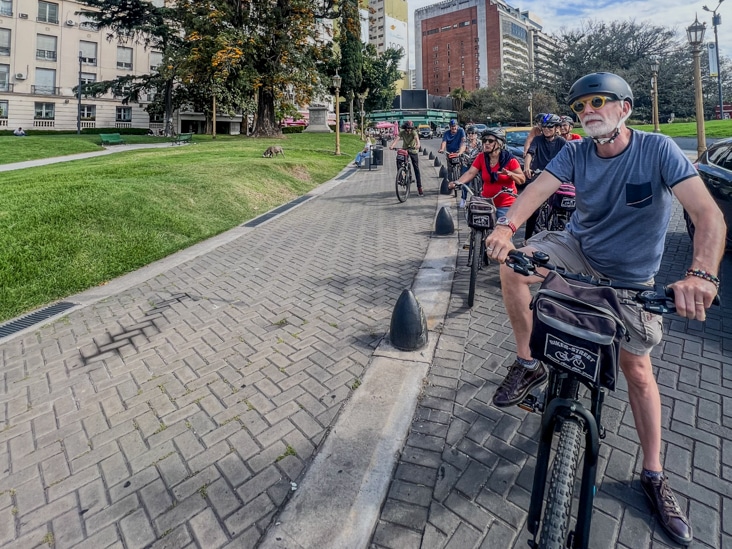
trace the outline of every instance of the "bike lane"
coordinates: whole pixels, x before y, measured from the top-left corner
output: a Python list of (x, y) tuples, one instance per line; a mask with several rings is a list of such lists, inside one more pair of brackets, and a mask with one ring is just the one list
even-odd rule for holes
[[(526, 520), (532, 484), (540, 416), (514, 408), (500, 410), (491, 404), (492, 396), (516, 353), (510, 326), (501, 298), (497, 265), (492, 265), (480, 272), (475, 307), (467, 308), (467, 251), (460, 252), (447, 318), (420, 402), (371, 543), (372, 549), (449, 548), (514, 549), (529, 547)], [(723, 302), (723, 306), (710, 310), (705, 324), (670, 315), (664, 318), (664, 340), (652, 353), (663, 406), (663, 436), (662, 459), (673, 486), (694, 527), (694, 546), (707, 548), (732, 547), (732, 527), (727, 515), (732, 507), (732, 399), (732, 306)], [(607, 397), (602, 415), (607, 437), (602, 441), (590, 545), (593, 549), (675, 547), (652, 515), (638, 481), (642, 456), (627, 398), (627, 387), (621, 375), (618, 390)], [(676, 204), (658, 282), (666, 285), (682, 276), (691, 259), (691, 245), (685, 231), (681, 208)], [(722, 267), (723, 295), (732, 293), (732, 258), (727, 254)], [(461, 243), (468, 232), (460, 232)], [(522, 240), (521, 229), (515, 241)]]

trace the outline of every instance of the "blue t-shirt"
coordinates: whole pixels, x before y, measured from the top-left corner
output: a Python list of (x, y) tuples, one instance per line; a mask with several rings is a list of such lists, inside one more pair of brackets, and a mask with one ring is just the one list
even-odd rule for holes
[(561, 181), (573, 181), (576, 188), (576, 209), (566, 229), (577, 239), (588, 262), (599, 272), (612, 279), (643, 284), (651, 279), (658, 273), (664, 249), (665, 237), (672, 211), (672, 186), (698, 174), (695, 168), (675, 143), (664, 135), (631, 130), (630, 143), (623, 152), (613, 158), (602, 158), (597, 155), (595, 145), (590, 138), (568, 142), (545, 169)]
[(442, 141), (446, 143), (446, 151), (449, 153), (455, 153), (459, 151), (461, 145), (466, 138), (465, 132), (462, 128), (458, 128), (455, 134), (448, 130), (443, 135)]

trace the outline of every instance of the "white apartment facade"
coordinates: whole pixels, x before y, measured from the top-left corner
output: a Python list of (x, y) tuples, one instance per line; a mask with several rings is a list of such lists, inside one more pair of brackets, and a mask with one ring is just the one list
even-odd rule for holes
[[(27, 130), (75, 130), (77, 126), (77, 112), (81, 112), (81, 128), (162, 128), (162, 120), (151, 120), (142, 103), (123, 105), (120, 98), (109, 94), (99, 97), (82, 97), (80, 110), (73, 88), (78, 85), (80, 78), (83, 83), (114, 79), (120, 76), (147, 74), (162, 62), (162, 53), (145, 49), (142, 45), (106, 40), (107, 32), (77, 13), (88, 6), (65, 0), (0, 0), (0, 129), (12, 129), (22, 127)], [(162, 5), (164, 0), (155, 0), (153, 4)]]

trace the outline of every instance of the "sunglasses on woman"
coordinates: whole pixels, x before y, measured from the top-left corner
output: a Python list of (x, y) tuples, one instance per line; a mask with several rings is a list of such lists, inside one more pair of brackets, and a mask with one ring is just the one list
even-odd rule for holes
[(488, 138), (483, 140), (483, 144), (492, 144), (497, 142), (498, 141), (494, 138)]
[(575, 101), (569, 106), (574, 113), (579, 114), (583, 112), (585, 108), (586, 104), (589, 104), (593, 110), (598, 110), (604, 107), (606, 102), (610, 102), (617, 101), (617, 99), (610, 97), (597, 95), (599, 96), (594, 96), (588, 99)]

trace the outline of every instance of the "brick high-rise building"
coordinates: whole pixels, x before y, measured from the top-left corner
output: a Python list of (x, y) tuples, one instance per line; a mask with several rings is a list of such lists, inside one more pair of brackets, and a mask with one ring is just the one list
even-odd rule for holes
[(415, 40), (416, 88), (425, 88), (433, 95), (448, 95), (453, 89), (460, 88), (470, 91), (498, 83), (501, 78), (511, 80), (519, 79), (536, 70), (537, 60), (547, 61), (551, 52), (556, 46), (553, 40), (541, 31), (542, 25), (527, 12), (523, 12), (510, 6), (501, 0), (447, 0), (415, 11)]

